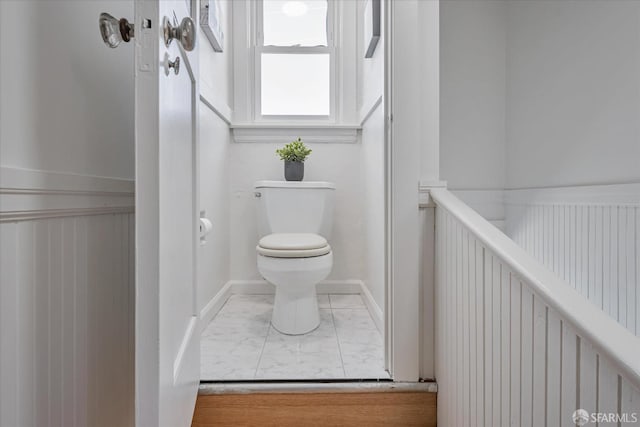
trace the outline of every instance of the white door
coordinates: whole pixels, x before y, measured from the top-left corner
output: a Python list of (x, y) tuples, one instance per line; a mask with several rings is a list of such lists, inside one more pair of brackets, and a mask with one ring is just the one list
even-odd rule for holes
[[(196, 164), (197, 152), (197, 49), (186, 51), (178, 35), (166, 46), (163, 24), (165, 18), (175, 27), (191, 14), (191, 0), (135, 0), (135, 116), (136, 160), (136, 380), (136, 425), (140, 427), (160, 426), (185, 427), (191, 424), (199, 380), (200, 359), (198, 318), (196, 308), (196, 251), (198, 240), (198, 189)], [(183, 31), (183, 37), (188, 37), (188, 31)], [(198, 22), (194, 14), (192, 23)]]

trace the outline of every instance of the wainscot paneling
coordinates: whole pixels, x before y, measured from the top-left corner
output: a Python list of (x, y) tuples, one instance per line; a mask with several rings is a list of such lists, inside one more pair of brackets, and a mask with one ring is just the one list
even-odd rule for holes
[[(436, 371), (438, 386), (438, 426), (574, 426), (572, 415), (576, 409), (583, 408), (591, 414), (595, 412), (620, 414), (630, 421), (640, 414), (640, 393), (613, 363), (572, 327), (572, 322), (563, 317), (532, 290), (528, 282), (514, 273), (502, 257), (497, 255), (471, 230), (446, 209), (439, 206), (436, 210)], [(620, 328), (623, 335), (633, 336)], [(616, 423), (600, 425), (621, 425)]]
[(129, 181), (2, 168), (0, 184), (0, 379), (0, 427), (78, 426), (132, 426), (134, 421), (134, 238), (133, 183)]
[(636, 335), (640, 337), (640, 184), (627, 184), (546, 189), (512, 190), (506, 192), (506, 232), (512, 239), (579, 292)]

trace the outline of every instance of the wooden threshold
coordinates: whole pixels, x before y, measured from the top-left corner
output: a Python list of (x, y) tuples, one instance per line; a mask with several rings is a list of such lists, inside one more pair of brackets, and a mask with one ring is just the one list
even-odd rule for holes
[(292, 391), (206, 394), (199, 394), (191, 427), (234, 426), (305, 426), (430, 426), (436, 426), (436, 392), (399, 390), (384, 391), (376, 390), (332, 391)]

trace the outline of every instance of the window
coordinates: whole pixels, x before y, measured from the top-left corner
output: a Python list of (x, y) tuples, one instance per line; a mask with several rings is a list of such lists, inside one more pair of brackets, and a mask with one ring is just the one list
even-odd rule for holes
[(334, 117), (335, 103), (334, 89), (335, 85), (335, 48), (333, 40), (333, 1), (327, 0), (288, 1), (283, 0), (258, 0), (256, 4), (256, 27), (254, 56), (256, 75), (256, 99), (255, 108), (256, 118), (268, 119), (299, 118), (310, 120), (319, 119), (329, 120)]

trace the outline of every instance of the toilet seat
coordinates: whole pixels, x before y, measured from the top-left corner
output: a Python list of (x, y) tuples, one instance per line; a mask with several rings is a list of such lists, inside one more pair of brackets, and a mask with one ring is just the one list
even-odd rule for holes
[(275, 258), (305, 258), (316, 257), (320, 256), (325, 255), (331, 252), (331, 248), (328, 244), (325, 247), (316, 249), (304, 250), (280, 250), (268, 249), (257, 246), (256, 249), (258, 253), (263, 256)]
[(304, 258), (315, 257), (325, 255), (331, 252), (331, 248), (326, 239), (319, 235), (311, 233), (276, 233), (262, 237), (256, 249), (258, 254), (269, 257), (278, 258)]
[(300, 250), (317, 249), (325, 247), (328, 243), (326, 239), (318, 234), (308, 233), (273, 233), (265, 236), (261, 238), (258, 245), (263, 248), (267, 249), (282, 250)]

